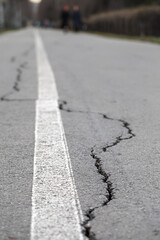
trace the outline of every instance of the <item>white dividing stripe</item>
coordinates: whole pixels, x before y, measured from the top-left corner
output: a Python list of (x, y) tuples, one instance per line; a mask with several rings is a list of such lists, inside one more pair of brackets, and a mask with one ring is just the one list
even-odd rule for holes
[(36, 104), (36, 121), (35, 140), (34, 171), (32, 195), (32, 208), (31, 231), (31, 240), (80, 240), (84, 239), (81, 230), (80, 222), (84, 220), (83, 219), (79, 201), (73, 177), (73, 174), (70, 160), (60, 113), (58, 107), (58, 95), (57, 93), (54, 75), (45, 52), (42, 41), (38, 32), (35, 33), (38, 70), (39, 94), (39, 98)]

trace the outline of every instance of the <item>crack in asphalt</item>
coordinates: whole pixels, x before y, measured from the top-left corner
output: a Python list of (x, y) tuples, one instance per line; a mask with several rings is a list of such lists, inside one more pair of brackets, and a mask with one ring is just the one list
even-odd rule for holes
[[(22, 53), (22, 56), (27, 57), (34, 47), (33, 43), (31, 46)], [(16, 57), (14, 56), (12, 56), (10, 60), (13, 64), (16, 60)]]
[(14, 57), (11, 57), (10, 61), (12, 62), (12, 63), (16, 61), (16, 57), (12, 56)]
[(8, 97), (12, 95), (14, 92), (18, 92), (20, 91), (20, 87), (19, 85), (22, 80), (22, 77), (23, 71), (26, 67), (27, 66), (27, 62), (25, 62), (21, 64), (20, 65), (17, 69), (17, 74), (16, 79), (12, 88), (12, 90), (3, 95), (0, 99), (0, 101), (10, 101), (10, 99)]
[(96, 235), (92, 230), (91, 223), (95, 217), (94, 213), (96, 209), (98, 209), (108, 205), (110, 201), (112, 201), (115, 197), (114, 189), (113, 184), (110, 180), (110, 173), (107, 173), (103, 168), (102, 160), (100, 156), (100, 152), (107, 152), (107, 150), (119, 144), (123, 141), (126, 141), (131, 139), (135, 137), (137, 135), (135, 135), (130, 127), (130, 125), (127, 121), (120, 119), (116, 119), (109, 117), (105, 114), (97, 112), (80, 111), (76, 110), (72, 110), (68, 108), (66, 108), (68, 102), (64, 101), (60, 101), (59, 104), (59, 108), (61, 111), (65, 111), (69, 113), (72, 112), (81, 113), (85, 114), (92, 113), (96, 114), (101, 115), (104, 119), (112, 121), (118, 121), (121, 125), (121, 126), (127, 130), (127, 133), (128, 137), (124, 137), (121, 135), (117, 137), (116, 138), (113, 142), (102, 147), (97, 148), (96, 146), (92, 147), (91, 150), (90, 156), (95, 160), (95, 166), (97, 170), (98, 174), (102, 175), (102, 180), (106, 185), (106, 195), (105, 193), (106, 200), (100, 205), (86, 211), (85, 217), (88, 218), (82, 224), (83, 230), (83, 234), (90, 240), (97, 240)]
[(1, 101), (10, 102), (34, 102), (37, 100), (35, 99), (6, 99)]
[[(20, 91), (19, 83), (21, 82), (22, 78), (23, 71), (25, 68), (27, 64), (27, 62), (25, 62), (21, 64), (20, 65), (17, 69), (17, 75), (16, 80), (12, 88), (12, 90), (3, 95), (0, 99), (0, 101), (12, 101), (14, 100), (10, 100), (8, 97), (12, 95), (15, 91), (18, 92)], [(34, 46), (33, 43), (29, 48), (22, 53), (22, 56), (27, 57), (32, 50)], [(13, 64), (16, 60), (16, 57), (14, 56), (13, 57), (12, 56), (10, 60)]]
[(33, 49), (34, 47), (33, 43), (29, 48), (22, 53), (23, 56), (26, 57), (28, 56)]

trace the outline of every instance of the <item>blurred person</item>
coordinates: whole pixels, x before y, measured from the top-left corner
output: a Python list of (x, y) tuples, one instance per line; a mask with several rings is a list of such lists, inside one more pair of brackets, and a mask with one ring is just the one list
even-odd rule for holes
[(51, 21), (50, 22), (50, 28), (54, 28), (55, 26), (55, 24), (53, 20)]
[(46, 19), (44, 21), (44, 27), (47, 28), (49, 27), (49, 21), (50, 20)]
[(64, 5), (62, 9), (61, 16), (61, 27), (62, 29), (67, 30), (69, 27), (70, 14), (69, 10), (70, 10), (68, 5)]
[(79, 31), (81, 28), (81, 24), (82, 26), (81, 21), (81, 16), (80, 9), (78, 5), (75, 5), (73, 8), (72, 21), (73, 19), (73, 26), (75, 31)]

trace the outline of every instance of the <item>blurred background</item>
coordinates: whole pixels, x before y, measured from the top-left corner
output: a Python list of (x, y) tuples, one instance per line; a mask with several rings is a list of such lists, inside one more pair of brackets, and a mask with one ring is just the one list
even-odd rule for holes
[(82, 29), (87, 30), (93, 32), (101, 32), (125, 35), (136, 36), (160, 36), (160, 0), (80, 0), (78, 1), (72, 0), (13, 0), (0, 0), (0, 29), (9, 29), (25, 27), (30, 25), (34, 25), (40, 27), (46, 27), (57, 28), (61, 27), (60, 18), (63, 6), (67, 4), (69, 7), (69, 12), (72, 12), (72, 9), (75, 4), (79, 6), (81, 15), (82, 23)]

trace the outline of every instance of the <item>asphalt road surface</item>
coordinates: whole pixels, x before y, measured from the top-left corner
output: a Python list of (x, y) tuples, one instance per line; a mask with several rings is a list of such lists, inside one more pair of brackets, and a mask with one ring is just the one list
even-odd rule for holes
[(27, 29), (15, 32), (11, 32), (0, 36), (0, 164), (0, 240), (64, 240), (76, 239), (107, 240), (160, 240), (160, 108), (160, 69), (159, 65), (160, 53), (160, 45), (132, 41), (118, 40), (80, 33), (64, 33), (60, 31)]

